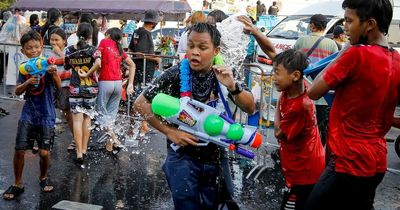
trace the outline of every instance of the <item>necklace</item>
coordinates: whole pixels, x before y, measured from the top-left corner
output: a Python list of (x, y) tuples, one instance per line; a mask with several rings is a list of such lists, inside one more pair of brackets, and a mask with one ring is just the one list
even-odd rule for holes
[[(183, 59), (180, 65), (180, 93), (181, 91), (180, 96), (183, 97), (191, 97), (192, 95), (192, 88), (191, 90), (192, 84), (191, 75), (190, 71), (190, 67), (188, 59)], [(225, 63), (224, 62), (220, 54), (217, 55), (213, 57), (213, 64), (216, 65), (222, 65)]]

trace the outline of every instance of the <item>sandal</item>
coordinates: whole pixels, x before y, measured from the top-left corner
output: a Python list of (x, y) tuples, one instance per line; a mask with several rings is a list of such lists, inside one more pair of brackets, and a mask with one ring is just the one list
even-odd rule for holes
[(6, 200), (13, 200), (24, 192), (24, 187), (19, 187), (12, 185), (3, 193), (3, 199)]
[(113, 151), (113, 145), (112, 141), (108, 140), (105, 146), (106, 151), (111, 152)]
[(79, 166), (80, 166), (84, 164), (84, 162), (83, 157), (79, 157), (81, 158), (77, 158), (73, 161)]
[(38, 146), (34, 146), (32, 149), (32, 153), (35, 154), (37, 154), (39, 150)]
[(68, 145), (67, 150), (68, 151), (74, 151), (76, 146), (74, 142), (72, 142), (72, 143)]
[(54, 191), (54, 187), (49, 183), (49, 179), (47, 177), (43, 179), (42, 179), (39, 184), (40, 184), (41, 190), (43, 192), (50, 192)]

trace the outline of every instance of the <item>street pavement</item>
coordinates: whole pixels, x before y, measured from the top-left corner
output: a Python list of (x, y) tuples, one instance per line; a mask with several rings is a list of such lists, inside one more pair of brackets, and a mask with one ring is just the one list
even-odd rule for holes
[[(71, 140), (71, 134), (66, 128), (66, 124), (57, 124), (57, 134), (51, 158), (52, 162), (49, 172), (50, 181), (55, 185), (55, 191), (51, 193), (40, 192), (38, 177), (39, 173), (39, 160), (38, 155), (27, 151), (23, 176), (25, 192), (15, 200), (11, 201), (0, 200), (0, 209), (28, 210), (33, 209), (151, 209), (173, 209), (173, 204), (166, 180), (161, 169), (166, 154), (166, 145), (164, 136), (159, 133), (154, 132), (143, 139), (138, 140), (124, 151), (117, 154), (110, 154), (104, 151), (102, 144), (96, 143), (100, 133), (94, 129), (87, 160), (83, 167), (75, 164), (73, 160), (75, 156), (66, 149)], [(280, 167), (267, 154), (267, 158), (256, 161), (249, 161), (244, 159), (232, 158), (232, 174), (235, 187), (235, 199), (242, 209), (256, 210), (273, 209), (279, 209), (284, 185)], [(17, 122), (24, 102), (0, 99), (0, 107), (6, 109), (11, 114), (0, 118), (0, 192), (6, 190), (13, 182), (12, 158), (14, 150)], [(388, 145), (388, 151), (389, 167), (395, 169), (387, 173), (382, 183), (378, 188), (375, 203), (375, 209), (400, 209), (400, 174), (395, 170), (400, 170), (400, 159), (395, 154), (392, 140)], [(254, 181), (255, 172), (247, 179), (246, 177), (250, 171), (258, 163), (264, 163), (265, 171)], [(388, 139), (394, 139), (400, 134), (399, 130), (392, 129), (388, 135)], [(269, 130), (267, 142), (276, 143)], [(269, 153), (276, 147), (268, 145), (263, 153)], [(119, 118), (120, 124), (125, 125), (129, 124), (129, 120)], [(125, 133), (121, 138), (127, 137)]]

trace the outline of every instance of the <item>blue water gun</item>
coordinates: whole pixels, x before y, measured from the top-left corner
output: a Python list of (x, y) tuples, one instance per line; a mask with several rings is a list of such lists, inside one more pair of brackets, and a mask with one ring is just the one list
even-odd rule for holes
[[(309, 76), (313, 79), (315, 79), (320, 72), (330, 63), (338, 56), (339, 52), (337, 52), (315, 63), (311, 64), (303, 71), (304, 75)], [(329, 92), (323, 96), (324, 98), (327, 102), (329, 106), (331, 106), (333, 102), (334, 94), (334, 92)]]
[[(45, 74), (47, 70), (49, 65), (60, 65), (64, 64), (64, 60), (60, 58), (61, 59), (57, 59), (53, 57), (49, 57), (41, 56), (40, 57), (32, 58), (27, 61), (20, 64), (19, 68), (19, 72), (23, 75), (28, 75), (37, 76), (39, 80)], [(36, 88), (39, 84), (35, 84)]]
[[(219, 111), (212, 107), (188, 97), (181, 97), (180, 99), (161, 93), (159, 93), (153, 98), (151, 106), (153, 113), (162, 117), (169, 122), (179, 126), (178, 129), (194, 135), (204, 143), (198, 143), (198, 146), (207, 146), (209, 142), (225, 148), (251, 159), (255, 157), (254, 153), (238, 146), (241, 145), (248, 145), (254, 148), (259, 148), (262, 143), (262, 137), (255, 127), (242, 125), (235, 122)], [(176, 151), (179, 149), (179, 145), (173, 144), (169, 145)]]

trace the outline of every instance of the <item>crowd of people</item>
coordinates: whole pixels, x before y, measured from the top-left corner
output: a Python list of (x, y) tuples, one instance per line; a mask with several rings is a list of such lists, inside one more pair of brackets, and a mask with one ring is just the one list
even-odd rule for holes
[[(214, 64), (214, 57), (220, 53), (221, 35), (214, 25), (227, 17), (222, 11), (213, 11), (206, 17), (201, 13), (193, 13), (190, 19), (190, 25), (184, 33), (180, 53), (185, 53), (190, 74), (184, 79), (185, 65), (174, 65), (153, 80), (155, 65), (161, 61), (157, 56), (149, 56), (143, 64), (143, 54), (154, 54), (154, 47), (150, 33), (160, 21), (157, 11), (146, 11), (143, 26), (134, 31), (128, 49), (134, 56), (127, 55), (122, 46), (123, 33), (119, 28), (109, 28), (102, 38), (90, 14), (81, 14), (76, 34), (69, 38), (60, 27), (61, 12), (55, 8), (48, 11), (48, 21), (38, 33), (36, 17), (31, 18), (32, 29), (21, 37), (22, 51), (27, 58), (39, 57), (43, 50), (42, 42), (51, 46), (55, 57), (64, 60), (64, 65), (51, 65), (44, 76), (19, 75), (19, 84), (14, 92), (18, 95), (25, 94), (25, 104), (18, 124), (14, 158), (14, 168), (15, 182), (3, 194), (4, 199), (13, 200), (23, 192), (22, 175), (25, 151), (33, 148), (32, 134), (37, 142), (40, 159), (40, 187), (43, 192), (51, 192), (56, 188), (47, 177), (50, 163), (50, 152), (53, 144), (56, 109), (54, 101), (63, 112), (70, 128), (77, 164), (82, 164), (85, 160), (92, 118), (86, 112), (95, 109), (100, 114), (97, 120), (106, 128), (111, 137), (104, 147), (109, 151), (122, 146), (112, 128), (121, 98), (124, 73), (120, 68), (122, 61), (128, 64), (126, 91), (128, 95), (138, 94), (133, 109), (143, 117), (141, 132), (149, 131), (148, 123), (167, 137), (167, 157), (162, 168), (166, 176), (173, 200), (175, 209), (216, 209), (223, 204), (229, 209), (239, 209), (234, 200), (233, 188), (225, 149), (213, 144), (198, 147), (198, 139), (192, 134), (185, 132), (155, 116), (151, 108), (152, 101), (158, 93), (164, 93), (178, 98), (183, 95), (208, 104), (217, 98), (227, 98), (249, 115), (255, 111), (254, 97), (247, 86), (234, 78), (231, 68)], [(249, 33), (273, 62), (273, 83), (281, 94), (277, 103), (274, 124), (275, 137), (280, 144), (281, 166), (286, 185), (280, 209), (373, 209), (376, 188), (383, 179), (387, 164), (385, 135), (392, 125), (399, 127), (400, 118), (394, 117), (394, 110), (399, 100), (400, 74), (400, 54), (389, 46), (385, 37), (393, 14), (392, 6), (389, 0), (344, 0), (342, 6), (345, 11), (345, 28), (334, 28), (334, 40), (327, 39), (322, 35), (327, 23), (326, 16), (318, 14), (311, 17), (309, 28), (312, 33), (297, 40), (293, 48), (277, 54), (273, 44), (257, 27), (248, 16), (240, 16), (236, 19), (244, 24), (244, 33)], [(339, 51), (337, 56), (309, 85), (304, 78), (304, 71), (307, 66)], [(321, 98), (331, 90), (335, 90), (335, 97), (330, 108)], [(139, 89), (142, 82), (150, 83), (146, 90)], [(350, 41), (344, 45), (343, 31)], [(189, 90), (182, 91), (182, 85), (189, 84)], [(180, 146), (178, 150), (172, 148), (172, 144)], [(141, 71), (146, 64), (146, 71)]]

